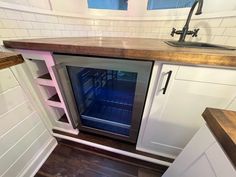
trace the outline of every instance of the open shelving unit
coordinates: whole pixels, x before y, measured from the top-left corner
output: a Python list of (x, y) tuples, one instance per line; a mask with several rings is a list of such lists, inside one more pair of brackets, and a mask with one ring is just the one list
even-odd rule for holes
[(32, 94), (34, 94), (37, 99), (31, 101), (35, 101), (34, 106), (38, 106), (38, 111), (42, 111), (41, 114), (45, 120), (45, 124), (47, 124), (48, 128), (76, 135), (80, 132), (71, 121), (70, 113), (67, 109), (67, 105), (62, 94), (54, 72), (53, 67), (55, 66), (55, 62), (51, 52), (45, 51), (26, 50), (22, 49), (16, 49), (15, 51), (22, 54), (22, 55), (25, 60), (25, 64), (27, 67), (25, 72), (28, 75), (24, 78), (26, 82), (30, 82), (29, 86)]
[(67, 114), (63, 114), (59, 119), (60, 122), (69, 123), (68, 119), (66, 115)]
[(52, 74), (51, 76), (50, 70), (51, 70), (47, 64), (47, 61), (46, 61), (42, 59), (41, 60), (37, 59), (33, 59), (29, 58), (31, 59), (27, 59), (27, 64), (30, 65), (29, 69), (30, 69), (36, 84), (38, 87), (42, 96), (45, 101), (46, 106), (48, 109), (53, 118), (52, 121), (54, 121), (56, 125), (60, 127), (60, 128), (67, 127), (71, 126), (64, 104), (61, 100), (55, 85), (56, 83), (53, 79)]
[(53, 87), (54, 85), (51, 77), (49, 73), (45, 73), (47, 74), (44, 74), (40, 76), (36, 79), (37, 83), (42, 86), (49, 86)]
[(51, 96), (51, 97), (46, 100), (47, 105), (53, 107), (59, 108), (63, 108), (63, 104), (61, 102), (59, 97), (57, 93)]

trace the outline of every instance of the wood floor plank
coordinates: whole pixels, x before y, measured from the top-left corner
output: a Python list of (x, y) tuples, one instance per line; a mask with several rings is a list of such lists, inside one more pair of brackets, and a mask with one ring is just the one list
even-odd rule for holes
[(81, 132), (77, 135), (72, 134), (57, 130), (53, 129), (53, 132), (58, 134), (75, 138), (81, 140), (83, 140), (106, 146), (114, 148), (133, 153), (140, 155), (143, 155), (152, 158), (168, 162), (172, 163), (174, 160), (175, 159), (168, 158), (163, 156), (151, 154), (149, 153), (143, 152), (136, 150), (136, 145), (131, 143), (126, 142), (117, 140), (99, 135), (91, 133), (80, 131)]
[(81, 149), (71, 147), (64, 144), (59, 144), (43, 165), (35, 176), (38, 177), (161, 177), (162, 173), (158, 169), (154, 170), (147, 168), (141, 167), (134, 164), (124, 163), (126, 162), (108, 158), (102, 155)]
[(140, 167), (148, 168), (152, 170), (158, 170), (162, 173), (164, 173), (167, 169), (169, 167), (163, 166), (165, 165), (156, 164), (131, 157), (123, 155), (97, 148), (79, 143), (74, 142), (66, 140), (60, 139), (58, 139), (58, 142), (79, 150), (92, 152), (94, 154), (98, 154), (99, 156), (103, 156), (107, 158), (126, 163)]

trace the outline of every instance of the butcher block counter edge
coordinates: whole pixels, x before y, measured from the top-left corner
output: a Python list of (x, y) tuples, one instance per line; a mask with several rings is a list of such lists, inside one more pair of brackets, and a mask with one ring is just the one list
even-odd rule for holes
[(10, 67), (24, 62), (24, 60), (22, 56), (21, 55), (21, 54), (14, 53), (10, 52), (0, 52), (0, 69), (2, 69)]
[(219, 143), (222, 147), (234, 165), (235, 167), (236, 165), (236, 113), (235, 111), (231, 111), (218, 109), (210, 108), (206, 108), (203, 114), (202, 115), (211, 131), (214, 135)]
[(184, 64), (189, 64), (208, 65), (215, 66), (232, 67), (236, 67), (236, 50), (225, 50), (209, 49), (189, 48), (173, 47), (166, 44), (163, 40), (155, 39), (133, 38), (125, 38), (103, 37), (68, 37), (66, 38), (47, 38), (35, 39), (13, 40), (8, 40), (4, 41), (5, 47), (10, 48), (31, 50), (48, 51), (57, 53), (72, 54), (92, 56), (110, 57), (140, 60), (146, 60), (166, 62), (170, 62)]

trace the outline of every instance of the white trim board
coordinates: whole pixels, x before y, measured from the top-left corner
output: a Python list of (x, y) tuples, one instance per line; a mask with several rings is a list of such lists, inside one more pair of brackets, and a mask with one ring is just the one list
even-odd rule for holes
[(66, 136), (65, 135), (61, 135), (56, 133), (53, 133), (53, 137), (54, 136), (58, 138), (64, 139), (79, 143), (94, 147), (105, 150), (111, 152), (127, 156), (142, 160), (150, 162), (157, 164), (163, 165), (169, 167), (172, 163), (161, 160), (160, 160), (153, 158), (137, 154), (114, 148), (106, 146), (91, 142), (75, 138)]
[(66, 129), (59, 127), (54, 126), (52, 129), (57, 130), (68, 133), (72, 134), (77, 135), (79, 134), (79, 130), (77, 129)]
[(34, 177), (35, 175), (41, 167), (45, 162), (49, 156), (58, 144), (55, 138), (52, 138), (45, 146), (39, 154), (35, 157), (27, 168), (25, 168), (21, 175), (18, 177)]
[(152, 150), (146, 149), (142, 147), (137, 146), (136, 149), (136, 150), (148, 153), (161, 156), (173, 159), (174, 159), (178, 156), (175, 156), (168, 154), (163, 153), (154, 151)]

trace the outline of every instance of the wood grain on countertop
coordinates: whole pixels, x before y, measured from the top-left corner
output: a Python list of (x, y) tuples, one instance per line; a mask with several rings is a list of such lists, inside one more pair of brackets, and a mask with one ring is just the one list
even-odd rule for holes
[(103, 37), (72, 37), (68, 38), (52, 38), (20, 40), (4, 41), (4, 45), (9, 48), (24, 49), (35, 50), (48, 51), (60, 53), (74, 54), (94, 56), (110, 57), (125, 58), (130, 59), (153, 60), (165, 62), (169, 62), (187, 64), (193, 64), (208, 65), (217, 66), (236, 67), (236, 50), (231, 51), (227, 50), (205, 49), (172, 47), (168, 45), (162, 40), (154, 39), (132, 38), (125, 38)]
[(218, 142), (219, 142), (234, 165), (235, 167), (236, 165), (236, 112), (234, 111), (221, 110), (221, 109), (206, 108), (206, 109), (203, 114), (203, 117), (207, 123), (208, 126), (212, 132), (215, 136)]
[(6, 68), (12, 66), (19, 64), (24, 62), (24, 60), (22, 56), (21, 55), (21, 54), (12, 53), (8, 52), (0, 52), (0, 69)]

